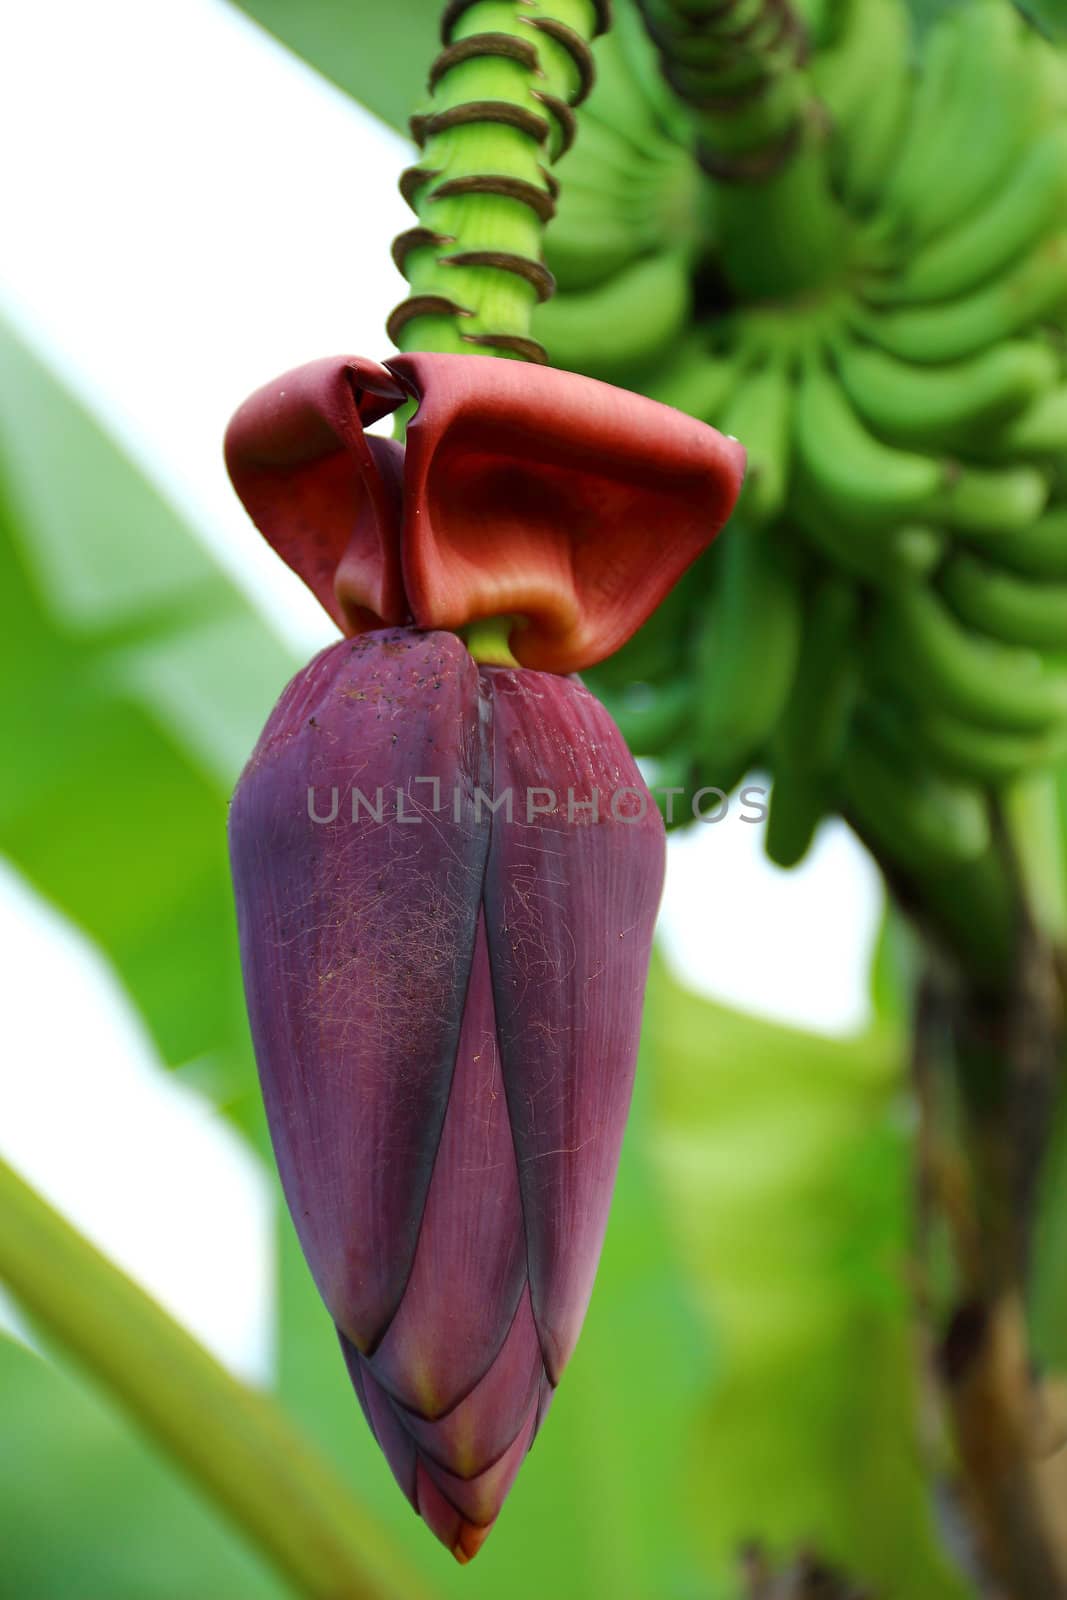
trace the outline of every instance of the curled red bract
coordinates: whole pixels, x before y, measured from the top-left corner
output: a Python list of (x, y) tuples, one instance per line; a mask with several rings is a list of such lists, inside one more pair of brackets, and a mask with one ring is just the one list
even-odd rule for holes
[[(355, 357), (328, 358), (297, 369), (256, 392), (235, 414), (227, 434), (226, 459), (235, 487), (257, 525), (347, 635), (403, 624), (454, 631), (481, 617), (514, 616), (510, 646), (521, 665), (565, 674), (593, 664), (624, 644), (721, 528), (736, 502), (745, 466), (741, 445), (671, 407), (575, 374), (477, 355), (411, 354), (378, 363)], [(416, 403), (405, 446), (366, 433), (365, 428), (411, 399)]]

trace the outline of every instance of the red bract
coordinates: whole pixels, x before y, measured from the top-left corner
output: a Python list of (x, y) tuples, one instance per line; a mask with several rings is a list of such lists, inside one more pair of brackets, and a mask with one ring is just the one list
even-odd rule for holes
[[(717, 533), (737, 499), (744, 466), (742, 446), (672, 408), (575, 374), (482, 356), (421, 354), (395, 357), (384, 366), (359, 358), (331, 358), (302, 367), (258, 391), (239, 410), (227, 431), (227, 461), (235, 486), (261, 530), (347, 635), (412, 621), (417, 627), (455, 629), (484, 616), (517, 616), (510, 646), (521, 665), (563, 673), (580, 670), (619, 649)], [(418, 404), (403, 447), (362, 430), (410, 399)]]
[[(230, 837), (246, 993), (273, 1144), (294, 1223), (372, 1429), (406, 1495), (460, 1561), (476, 1554), (536, 1433), (580, 1331), (599, 1257), (630, 1096), (646, 972), (664, 865), (663, 824), (616, 727), (578, 681), (547, 670), (594, 661), (624, 641), (716, 532), (740, 488), (741, 448), (681, 414), (588, 380), (484, 358), (441, 356), (315, 363), (258, 392), (235, 417), (226, 444), (233, 479), (259, 526), (351, 637), (322, 652), (285, 690), (238, 785), (231, 812)], [(489, 616), (508, 617), (518, 668), (478, 664), (452, 628)], [(362, 430), (411, 395), (420, 402), (404, 449)]]

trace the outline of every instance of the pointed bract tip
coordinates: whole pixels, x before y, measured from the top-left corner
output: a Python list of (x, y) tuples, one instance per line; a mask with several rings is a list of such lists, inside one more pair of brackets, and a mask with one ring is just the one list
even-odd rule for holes
[(465, 1522), (458, 1542), (453, 1548), (452, 1554), (458, 1563), (462, 1565), (469, 1564), (479, 1552), (491, 1531), (493, 1525), (481, 1527)]
[(416, 1484), (417, 1509), (426, 1524), (459, 1564), (466, 1565), (477, 1555), (495, 1523), (495, 1516), (487, 1524), (475, 1524), (466, 1519), (443, 1493), (420, 1462), (417, 1469)]

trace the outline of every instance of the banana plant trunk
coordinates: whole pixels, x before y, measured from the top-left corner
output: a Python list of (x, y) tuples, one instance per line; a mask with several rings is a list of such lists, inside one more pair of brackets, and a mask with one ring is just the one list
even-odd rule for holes
[(1067, 1463), (1055, 1384), (1045, 1377), (1034, 1355), (1030, 1316), (1038, 1208), (1051, 1134), (1062, 1097), (1067, 1050), (1064, 946), (1040, 925), (1027, 890), (1024, 871), (1005, 824), (997, 840), (1017, 889), (1012, 967), (1000, 984), (978, 978), (934, 945), (929, 949), (916, 996), (913, 1036), (914, 1085), (919, 1113), (917, 1196), (920, 1319), (942, 1422), (954, 1447), (947, 1502), (982, 1592), (1009, 1600), (1046, 1600), (1067, 1594)]

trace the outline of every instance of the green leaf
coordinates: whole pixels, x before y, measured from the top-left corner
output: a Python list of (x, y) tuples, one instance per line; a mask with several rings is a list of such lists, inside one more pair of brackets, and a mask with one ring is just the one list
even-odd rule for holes
[(288, 47), (358, 101), (394, 127), (406, 133), (410, 115), (426, 97), (426, 78), (431, 63), (440, 46), (439, 27), (444, 7), (435, 0), (393, 0), (370, 11), (365, 7), (335, 4), (335, 0), (238, 0), (239, 6)]
[(25, 1597), (78, 1596), (80, 1600), (175, 1600), (175, 1596), (227, 1596), (242, 1600), (278, 1600), (292, 1592), (268, 1570), (238, 1536), (217, 1520), (182, 1477), (153, 1450), (128, 1423), (56, 1367), (0, 1335), (0, 1402), (4, 1444), (0, 1454), (0, 1548), (3, 1552), (0, 1587), (5, 1595)]
[(0, 322), (0, 709), (19, 759), (0, 791), (0, 848), (38, 889), (87, 933), (108, 957), (172, 1067), (195, 1062), (199, 1081), (248, 1126), (258, 1125), (258, 1098), (241, 993), (225, 838), (225, 808), (234, 782), (274, 701), (296, 664), (196, 537), (113, 441), (7, 326)]
[(740, 1545), (755, 1537), (784, 1555), (810, 1545), (881, 1595), (943, 1600), (966, 1593), (939, 1548), (920, 1449), (908, 1286), (910, 1174), (907, 1110), (900, 1093), (900, 1041), (886, 1034), (846, 1042), (824, 1039), (734, 1014), (685, 989), (660, 966), (655, 969), (645, 1030), (658, 1067), (657, 1154), (675, 1236), (721, 1356), (721, 1368), (701, 1399), (686, 1448), (693, 1495), (703, 1515), (705, 1546), (715, 1574), (728, 1574)]
[(165, 1446), (216, 1504), (247, 1530), (308, 1600), (397, 1600), (429, 1596), (362, 1504), (268, 1395), (238, 1381), (182, 1327), (27, 1184), (16, 1171), (0, 1159), (0, 1276), (26, 1309), (133, 1416)]

